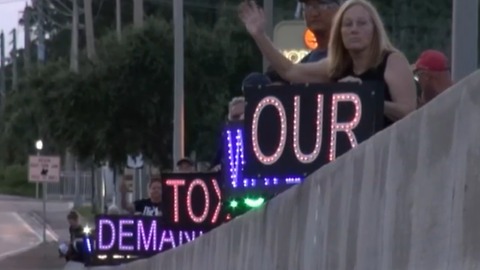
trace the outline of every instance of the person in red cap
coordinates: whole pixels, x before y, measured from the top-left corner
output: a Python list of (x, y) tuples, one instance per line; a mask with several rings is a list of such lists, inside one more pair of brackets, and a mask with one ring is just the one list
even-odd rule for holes
[(414, 70), (415, 78), (419, 83), (421, 90), (421, 94), (419, 102), (419, 107), (427, 103), (447, 89), (453, 84), (450, 73), (450, 70), (447, 57), (442, 52), (435, 50), (427, 50), (422, 53), (414, 65)]

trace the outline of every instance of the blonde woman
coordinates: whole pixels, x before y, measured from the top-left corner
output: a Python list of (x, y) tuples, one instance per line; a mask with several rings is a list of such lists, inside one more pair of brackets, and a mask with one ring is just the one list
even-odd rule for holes
[(372, 4), (364, 0), (347, 0), (339, 9), (334, 19), (331, 31), (327, 58), (314, 63), (294, 64), (286, 58), (276, 49), (264, 32), (265, 18), (263, 10), (252, 1), (242, 3), (239, 8), (239, 15), (247, 30), (251, 35), (264, 56), (268, 59), (272, 66), (285, 80), (298, 83), (352, 82), (371, 81), (382, 81), (386, 83), (384, 113), (386, 117), (385, 122), (385, 127), (402, 118), (411, 112), (416, 108), (416, 96), (414, 78), (408, 61), (403, 54), (393, 47), (386, 33), (385, 29), (377, 11)]

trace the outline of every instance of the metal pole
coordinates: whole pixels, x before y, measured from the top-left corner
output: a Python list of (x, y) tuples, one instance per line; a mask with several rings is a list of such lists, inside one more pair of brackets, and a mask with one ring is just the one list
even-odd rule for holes
[(459, 81), (473, 72), (478, 68), (478, 11), (479, 0), (453, 0), (452, 29), (452, 79), (455, 81)]
[(5, 103), (6, 93), (6, 88), (5, 69), (5, 52), (4, 54), (5, 48), (5, 36), (3, 32), (4, 31), (0, 31), (0, 105), (3, 109), (3, 104)]
[[(266, 23), (265, 28), (267, 35), (271, 38), (273, 38), (273, 0), (264, 0), (263, 2), (264, 10), (266, 18)], [(268, 62), (264, 56), (263, 59), (263, 68), (264, 72), (267, 70), (268, 66)]]
[(39, 21), (37, 28), (38, 32), (37, 57), (38, 64), (42, 65), (45, 61), (45, 40), (43, 24), (44, 22), (44, 17), (43, 4), (44, 6), (43, 0), (37, 0), (37, 9), (38, 23)]
[(145, 188), (143, 178), (143, 171), (145, 167), (143, 167), (139, 169), (138, 177), (139, 179), (139, 198), (141, 199), (145, 197)]
[(120, 0), (116, 0), (116, 32), (118, 41), (122, 40), (121, 39), (121, 35), (122, 29), (121, 31), (122, 26), (121, 21), (121, 4)]
[[(35, 183), (36, 187), (36, 199), (39, 199), (39, 182), (37, 182)], [(41, 155), (40, 154), (38, 150), (37, 151), (37, 156)]]
[(79, 165), (77, 160), (75, 160), (74, 179), (74, 208), (77, 208), (81, 206), (82, 204), (82, 199), (80, 193), (80, 174)]
[(43, 195), (43, 232), (43, 241), (44, 243), (47, 241), (46, 236), (46, 225), (47, 221), (46, 214), (46, 209), (47, 191), (47, 183), (45, 182), (42, 183)]
[(183, 6), (183, 0), (173, 0), (174, 36), (174, 123), (173, 146), (173, 168), (175, 168), (175, 163), (184, 156), (184, 29)]
[(73, 72), (78, 73), (79, 69), (78, 58), (78, 26), (79, 22), (78, 5), (77, 0), (73, 0), (72, 3), (73, 7), (72, 18), (71, 42), (70, 55), (70, 70)]

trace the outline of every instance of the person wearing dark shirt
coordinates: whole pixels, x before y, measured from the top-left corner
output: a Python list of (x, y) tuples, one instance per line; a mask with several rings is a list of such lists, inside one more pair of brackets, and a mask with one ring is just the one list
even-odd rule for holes
[(137, 200), (132, 203), (128, 202), (126, 197), (128, 190), (125, 181), (122, 181), (121, 190), (121, 205), (124, 210), (131, 214), (135, 214), (147, 216), (154, 216), (163, 217), (162, 204), (162, 186), (160, 178), (152, 178), (148, 186), (149, 198)]
[(80, 223), (79, 218), (79, 214), (75, 211), (71, 211), (67, 216), (67, 220), (69, 224), (69, 228), (70, 240), (67, 253), (65, 257), (66, 261), (71, 264), (83, 264), (85, 260), (84, 259), (83, 240), (85, 235), (84, 232), (83, 227)]
[[(333, 19), (341, 3), (341, 0), (299, 0), (303, 5), (305, 22), (307, 27), (315, 36), (317, 43), (317, 48), (308, 53), (304, 58), (299, 61), (299, 63), (310, 63), (319, 61), (327, 57), (327, 50), (329, 41), (330, 31)], [(289, 83), (279, 75), (275, 70), (270, 67), (265, 74), (259, 73), (257, 72), (248, 74), (243, 81), (242, 85), (243, 87), (261, 85), (277, 84), (279, 83), (284, 84)]]
[(240, 5), (239, 14), (246, 28), (263, 54), (281, 76), (290, 82), (299, 83), (354, 82), (360, 83), (364, 80), (373, 79), (385, 83), (387, 93), (384, 103), (384, 114), (389, 121), (394, 122), (404, 117), (416, 109), (416, 90), (412, 72), (405, 56), (392, 45), (376, 8), (369, 2), (365, 0), (348, 0), (339, 9), (332, 26), (327, 59), (312, 63), (294, 64), (281, 54), (274, 46), (264, 31), (264, 14), (254, 2), (244, 2)]

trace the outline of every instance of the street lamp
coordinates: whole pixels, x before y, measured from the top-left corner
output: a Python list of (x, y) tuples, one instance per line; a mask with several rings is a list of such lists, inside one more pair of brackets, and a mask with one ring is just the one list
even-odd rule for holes
[(36, 149), (39, 151), (41, 151), (43, 148), (43, 144), (42, 140), (37, 140), (35, 144)]
[[(40, 151), (43, 149), (43, 141), (41, 140), (37, 140), (35, 144), (35, 149), (36, 147), (37, 151), (36, 155), (38, 156), (40, 155)], [(39, 184), (37, 181), (36, 186), (36, 199), (40, 198), (39, 197)]]
[[(43, 182), (42, 185), (43, 188), (42, 189), (43, 194), (42, 198), (43, 210), (43, 241), (45, 244), (46, 240), (46, 202), (47, 190), (46, 192), (47, 187), (46, 182)], [(43, 141), (41, 140), (37, 140), (35, 144), (35, 148), (37, 149), (37, 156), (40, 156), (40, 152), (43, 148)], [(38, 199), (38, 192), (39, 188), (38, 185), (38, 181), (36, 184), (36, 194)]]

